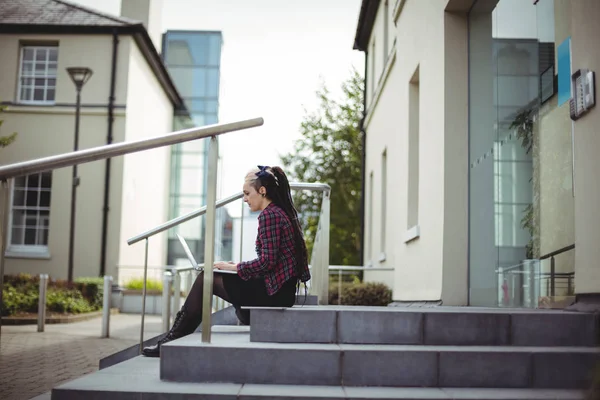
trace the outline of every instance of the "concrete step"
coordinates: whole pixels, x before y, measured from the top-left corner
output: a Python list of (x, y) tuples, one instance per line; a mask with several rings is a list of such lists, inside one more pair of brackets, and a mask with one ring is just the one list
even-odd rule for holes
[(248, 333), (233, 332), (212, 334), (212, 344), (203, 344), (199, 334), (194, 334), (164, 345), (161, 350), (161, 380), (187, 382), (215, 382), (300, 385), (416, 387), (540, 388), (567, 389), (584, 389), (590, 386), (592, 370), (600, 360), (600, 348), (574, 347), (471, 346), (354, 345), (350, 344), (280, 343), (251, 342)]
[(137, 357), (122, 363), (82, 377), (55, 388), (52, 392), (52, 400), (102, 400), (106, 399), (117, 400), (168, 400), (173, 399), (206, 400), (297, 399), (310, 399), (333, 400), (344, 399), (361, 400), (365, 399), (436, 400), (456, 399), (461, 400), (531, 400), (546, 399), (569, 400), (582, 400), (586, 397), (584, 391), (572, 390), (520, 389), (422, 388), (401, 388), (283, 385), (268, 385), (221, 383), (188, 383), (164, 382), (159, 379), (159, 360), (141, 357)]
[(307, 306), (288, 308), (251, 308), (251, 341), (256, 342), (376, 344), (450, 345), (547, 346), (600, 346), (600, 319), (596, 314), (568, 312), (555, 310), (496, 309), (469, 307), (443, 307), (421, 308), (324, 306)]

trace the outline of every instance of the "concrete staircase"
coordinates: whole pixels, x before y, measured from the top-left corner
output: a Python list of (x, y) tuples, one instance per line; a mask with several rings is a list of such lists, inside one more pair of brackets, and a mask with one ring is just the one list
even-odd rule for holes
[(212, 344), (203, 344), (198, 333), (163, 346), (160, 360), (137, 357), (52, 389), (52, 399), (376, 399), (583, 399), (591, 383), (593, 372), (600, 360), (600, 332), (598, 315), (549, 311), (436, 307), (421, 309), (307, 306), (289, 309), (257, 308), (252, 310), (252, 327), (230, 326), (213, 327)]

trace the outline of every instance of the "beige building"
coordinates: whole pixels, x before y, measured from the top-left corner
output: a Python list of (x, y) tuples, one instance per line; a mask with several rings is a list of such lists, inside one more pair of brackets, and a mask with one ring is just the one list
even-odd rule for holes
[[(74, 146), (76, 89), (65, 68), (70, 67), (89, 67), (94, 73), (81, 91), (81, 115), (79, 135), (79, 149), (161, 135), (172, 131), (178, 110), (186, 111), (182, 101), (145, 26), (137, 20), (107, 15), (62, 1), (46, 0), (4, 0), (0, 4), (0, 100), (7, 108), (1, 134), (18, 131), (17, 141), (0, 151), (0, 164), (4, 165), (72, 151)], [(138, 268), (144, 263), (144, 245), (126, 246), (127, 239), (167, 220), (170, 164), (170, 147), (79, 165), (77, 193), (73, 276), (117, 275), (119, 269)], [(5, 273), (48, 273), (55, 278), (67, 278), (72, 180), (72, 168), (62, 168), (54, 171), (16, 179), (11, 198), (10, 228)], [(149, 267), (162, 267), (166, 259), (166, 236), (160, 235), (150, 240)], [(123, 13), (143, 20), (152, 8), (137, 7)], [(145, 22), (156, 18), (148, 15)]]
[(363, 0), (355, 40), (355, 48), (366, 53), (366, 113), (363, 123), (366, 140), (364, 265), (391, 267), (393, 271), (366, 271), (365, 279), (392, 282), (394, 301), (441, 301), (446, 305), (538, 307), (553, 302), (561, 307), (572, 303), (576, 294), (579, 304), (591, 301), (600, 290), (600, 212), (600, 188), (598, 184), (600, 141), (600, 109), (592, 107), (574, 120), (570, 118), (570, 99), (580, 93), (571, 94), (571, 76), (581, 70), (600, 71), (600, 49), (597, 45), (600, 2), (592, 0)]

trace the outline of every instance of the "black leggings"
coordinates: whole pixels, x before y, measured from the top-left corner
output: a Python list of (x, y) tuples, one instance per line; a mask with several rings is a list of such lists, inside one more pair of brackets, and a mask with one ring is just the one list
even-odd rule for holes
[[(233, 305), (236, 311), (238, 318), (242, 324), (248, 325), (250, 322), (250, 311), (240, 308), (246, 306), (285, 307), (292, 307), (295, 301), (296, 285), (297, 279), (293, 278), (289, 280), (280, 288), (278, 292), (272, 295), (268, 295), (265, 286), (264, 280), (261, 278), (244, 281), (236, 274), (213, 273), (213, 294)], [(198, 276), (194, 282), (183, 306), (186, 312), (192, 320), (192, 326), (194, 330), (198, 327), (202, 320), (204, 273), (202, 272)]]

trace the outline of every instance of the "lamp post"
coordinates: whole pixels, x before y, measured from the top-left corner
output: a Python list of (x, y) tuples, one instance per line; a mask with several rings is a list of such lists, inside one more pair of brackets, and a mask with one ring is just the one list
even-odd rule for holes
[[(78, 151), (79, 135), (80, 107), (80, 95), (82, 87), (89, 79), (92, 76), (93, 72), (90, 68), (84, 67), (70, 67), (66, 69), (76, 88), (76, 105), (75, 128), (74, 146), (73, 151)], [(68, 281), (73, 282), (74, 262), (74, 243), (75, 231), (76, 209), (76, 190), (79, 183), (79, 178), (77, 175), (77, 165), (74, 165), (72, 175), (71, 211), (70, 220), (69, 254), (68, 259)]]

